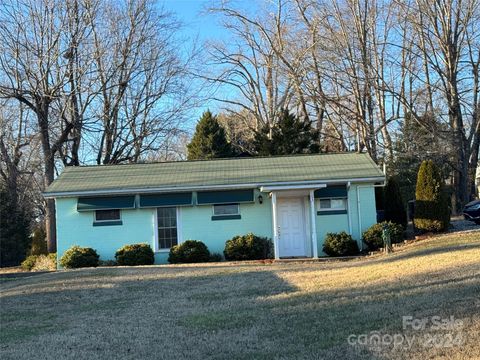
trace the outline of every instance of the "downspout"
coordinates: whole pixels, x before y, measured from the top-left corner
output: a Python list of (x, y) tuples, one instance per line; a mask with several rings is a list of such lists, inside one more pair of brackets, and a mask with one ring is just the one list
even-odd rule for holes
[[(362, 233), (361, 212), (360, 198), (359, 193), (359, 189), (364, 188), (368, 188), (372, 186), (372, 185), (357, 185), (356, 189), (357, 203), (358, 224), (359, 226), (359, 235), (361, 239)], [(374, 184), (373, 183), (373, 188), (380, 187), (384, 187), (385, 185), (385, 181), (382, 182), (384, 183), (378, 184)], [(363, 251), (363, 241), (361, 241), (360, 248), (361, 251)]]
[(362, 186), (357, 185), (356, 190), (357, 204), (357, 208), (358, 224), (359, 228), (360, 246), (360, 251), (363, 251), (363, 242), (361, 238), (362, 238), (362, 233), (361, 214), (361, 208), (360, 203), (359, 188)]
[(350, 190), (351, 184), (350, 180), (347, 184), (347, 214), (349, 231), (349, 235), (352, 235), (352, 225), (350, 209), (350, 204), (349, 197), (348, 195)]

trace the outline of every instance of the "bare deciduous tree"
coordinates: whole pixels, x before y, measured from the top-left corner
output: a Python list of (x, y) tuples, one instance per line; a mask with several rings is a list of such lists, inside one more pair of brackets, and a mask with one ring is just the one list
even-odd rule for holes
[[(18, 102), (37, 117), (33, 130), (38, 136), (42, 145), (43, 163), (43, 187), (48, 186), (54, 179), (58, 167), (76, 165), (95, 159), (98, 164), (142, 161), (156, 151), (168, 151), (173, 141), (183, 133), (179, 128), (194, 103), (195, 97), (189, 83), (188, 68), (192, 55), (179, 53), (177, 32), (179, 25), (171, 14), (156, 8), (154, 1), (44, 0), (9, 0), (0, 7), (0, 98)], [(49, 251), (55, 251), (55, 205), (53, 200), (46, 200), (46, 216)]]
[(480, 20), (478, 0), (417, 0), (410, 2), (397, 1), (345, 0), (324, 1), (302, 0), (277, 0), (246, 8), (224, 0), (214, 10), (224, 18), (225, 27), (231, 34), (236, 46), (214, 45), (212, 52), (219, 72), (210, 78), (228, 95), (233, 88), (238, 96), (234, 101), (230, 95), (220, 99), (226, 106), (226, 111), (239, 114), (242, 110), (275, 127), (275, 119), (271, 115), (283, 107), (293, 110), (299, 115), (316, 123), (324, 149), (367, 151), (375, 161), (393, 163), (395, 139), (391, 136), (406, 118), (415, 120), (421, 127), (444, 140), (446, 153), (455, 153), (455, 157), (450, 161), (455, 189), (455, 206), (458, 211), (468, 199), (479, 154), (480, 128), (478, 117)]
[[(2, 71), (0, 75), (0, 97), (7, 99), (14, 99), (28, 107), (35, 114), (43, 152), (44, 187), (48, 186), (55, 178), (55, 156), (67, 139), (72, 129), (76, 127), (75, 119), (68, 119), (64, 114), (63, 109), (53, 110), (53, 104), (64, 95), (69, 80), (68, 53), (71, 49), (69, 35), (69, 13), (63, 1), (26, 1), (12, 0), (2, 5), (0, 15), (0, 66)], [(55, 252), (56, 246), (55, 204), (53, 199), (48, 199), (46, 203), (46, 227), (49, 252)]]

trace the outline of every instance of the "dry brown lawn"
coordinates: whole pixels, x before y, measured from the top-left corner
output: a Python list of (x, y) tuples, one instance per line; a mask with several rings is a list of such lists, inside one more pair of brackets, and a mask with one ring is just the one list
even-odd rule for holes
[[(0, 358), (5, 359), (232, 359), (480, 359), (480, 232), (445, 235), (402, 247), (393, 254), (343, 262), (253, 264), (209, 264), (190, 266), (165, 266), (86, 269), (43, 274), (25, 278), (1, 279), (0, 317)], [(435, 330), (431, 328), (432, 315), (444, 319), (452, 317), (463, 323), (454, 329)], [(380, 335), (383, 344), (348, 344), (349, 335)], [(402, 316), (429, 320), (425, 329), (416, 331), (402, 326)], [(399, 345), (400, 337), (412, 339), (411, 347)], [(394, 345), (389, 343), (394, 336), (398, 342)]]

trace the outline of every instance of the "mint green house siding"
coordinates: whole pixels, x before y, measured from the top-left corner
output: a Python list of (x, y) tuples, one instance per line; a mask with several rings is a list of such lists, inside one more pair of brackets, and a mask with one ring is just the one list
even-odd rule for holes
[[(68, 248), (75, 245), (94, 248), (103, 260), (112, 260), (116, 251), (125, 244), (148, 243), (153, 249), (157, 249), (157, 231), (155, 223), (156, 208), (147, 208), (125, 209), (121, 210), (121, 217), (122, 225), (106, 226), (93, 226), (94, 211), (77, 211), (78, 198), (58, 198), (56, 202), (57, 208), (57, 251), (60, 257)], [(241, 219), (221, 220), (212, 220), (213, 210), (211, 205), (178, 206), (178, 243), (190, 239), (203, 241), (212, 253), (223, 253), (225, 242), (235, 236), (251, 232), (257, 235), (273, 238), (272, 217), (272, 202), (268, 194), (255, 189), (253, 202), (239, 204)], [(374, 185), (357, 185), (353, 184), (348, 191), (348, 214), (318, 215), (318, 198), (315, 202), (315, 216), (318, 252), (319, 256), (325, 256), (322, 250), (325, 237), (327, 233), (345, 231), (358, 241), (361, 248), (361, 233), (376, 222), (376, 215)], [(167, 263), (168, 250), (159, 249), (155, 254), (155, 261), (158, 265)], [(310, 212), (308, 199), (305, 198), (306, 213)], [(311, 245), (311, 238), (307, 237), (307, 247)], [(258, 199), (260, 194), (264, 198), (261, 205)], [(308, 250), (308, 255), (311, 256), (312, 251)], [(308, 227), (311, 221), (307, 220)]]
[[(121, 210), (122, 225), (106, 226), (93, 226), (94, 211), (77, 211), (77, 198), (58, 198), (56, 202), (57, 206), (57, 251), (60, 257), (69, 247), (76, 245), (94, 248), (102, 260), (112, 260), (116, 251), (124, 245), (138, 243), (148, 243), (154, 250), (157, 242), (155, 222), (156, 209), (135, 209)], [(183, 206), (178, 208), (178, 243), (189, 239), (203, 241), (212, 253), (223, 253), (226, 240), (230, 239), (234, 236), (251, 232), (257, 235), (272, 238), (271, 211), (271, 204), (268, 194), (263, 194), (263, 204), (259, 204), (258, 197), (260, 191), (255, 191), (255, 203), (240, 203), (240, 219), (228, 220), (212, 220), (212, 205)], [(158, 250), (155, 254), (155, 263), (160, 264), (167, 263), (168, 255), (168, 250)]]
[[(318, 250), (320, 255), (325, 255), (322, 250), (325, 237), (327, 233), (332, 233), (344, 231), (351, 234), (353, 239), (357, 240), (360, 249), (362, 249), (361, 237), (363, 232), (376, 222), (375, 190), (373, 184), (352, 184), (348, 191), (347, 214), (325, 215), (316, 215), (316, 222)], [(358, 192), (359, 198), (356, 197)]]
[(102, 260), (112, 260), (116, 251), (124, 245), (138, 243), (149, 243), (153, 248), (154, 234), (154, 218), (152, 209), (137, 209), (121, 210), (121, 215), (122, 225), (106, 226), (93, 226), (94, 216), (94, 211), (77, 212), (77, 198), (56, 198), (56, 205), (57, 227), (57, 252), (60, 257), (66, 250), (72, 246), (77, 245), (84, 247), (90, 247), (96, 250)]
[(192, 207), (185, 207), (181, 209), (182, 230), (181, 228), (183, 240), (193, 239), (203, 241), (208, 247), (211, 252), (223, 254), (224, 247), (227, 240), (237, 235), (242, 235), (251, 232), (257, 235), (272, 238), (272, 226), (271, 203), (268, 194), (262, 194), (263, 200), (263, 204), (259, 204), (258, 199), (259, 192), (255, 191), (255, 203), (240, 203), (240, 211), (241, 219), (225, 220), (211, 220), (213, 212), (211, 205), (199, 205)]
[(319, 256), (327, 255), (323, 253), (323, 245), (325, 237), (327, 233), (334, 233), (344, 231), (349, 232), (348, 221), (348, 216), (345, 214), (339, 214), (337, 215), (317, 215), (316, 220), (317, 237), (318, 251)]

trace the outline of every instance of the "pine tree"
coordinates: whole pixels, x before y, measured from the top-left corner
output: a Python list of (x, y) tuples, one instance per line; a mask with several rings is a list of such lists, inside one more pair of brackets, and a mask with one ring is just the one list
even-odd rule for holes
[[(283, 110), (276, 126), (272, 129), (267, 125), (261, 131), (256, 134), (254, 141), (254, 147), (257, 154), (262, 156), (300, 154), (311, 153), (319, 153), (318, 136), (318, 131), (313, 129), (310, 122), (300, 120), (295, 115), (291, 114), (286, 110)], [(271, 130), (271, 138), (269, 135)]]
[(188, 153), (188, 160), (208, 159), (229, 157), (233, 155), (232, 148), (230, 144), (227, 140), (225, 131), (218, 121), (216, 116), (213, 115), (210, 111), (206, 111), (202, 116), (197, 125), (196, 130), (191, 142), (187, 145)]
[(407, 201), (415, 199), (415, 192), (418, 170), (423, 160), (431, 160), (440, 165), (442, 173), (448, 174), (451, 170), (449, 165), (452, 154), (451, 148), (446, 140), (439, 134), (446, 133), (445, 125), (441, 123), (431, 114), (427, 113), (422, 116), (420, 122), (424, 124), (428, 129), (422, 126), (413, 118), (411, 114), (407, 113), (404, 121), (400, 123), (400, 126), (396, 135), (397, 139), (394, 146), (396, 155), (393, 164), (388, 164), (389, 173), (394, 174), (404, 200)]
[(445, 190), (440, 171), (433, 161), (429, 160), (422, 162), (417, 177), (414, 223), (416, 228), (422, 231), (435, 231), (433, 232), (445, 231), (449, 225), (451, 211), (448, 196)]
[(402, 197), (398, 183), (394, 177), (390, 177), (387, 182), (384, 188), (384, 202), (385, 220), (401, 225), (406, 229), (407, 223), (407, 217), (405, 204)]
[(25, 258), (28, 246), (30, 241), (29, 236), (29, 229), (30, 217), (24, 210), (19, 208), (6, 189), (0, 185), (0, 267), (17, 265)]

